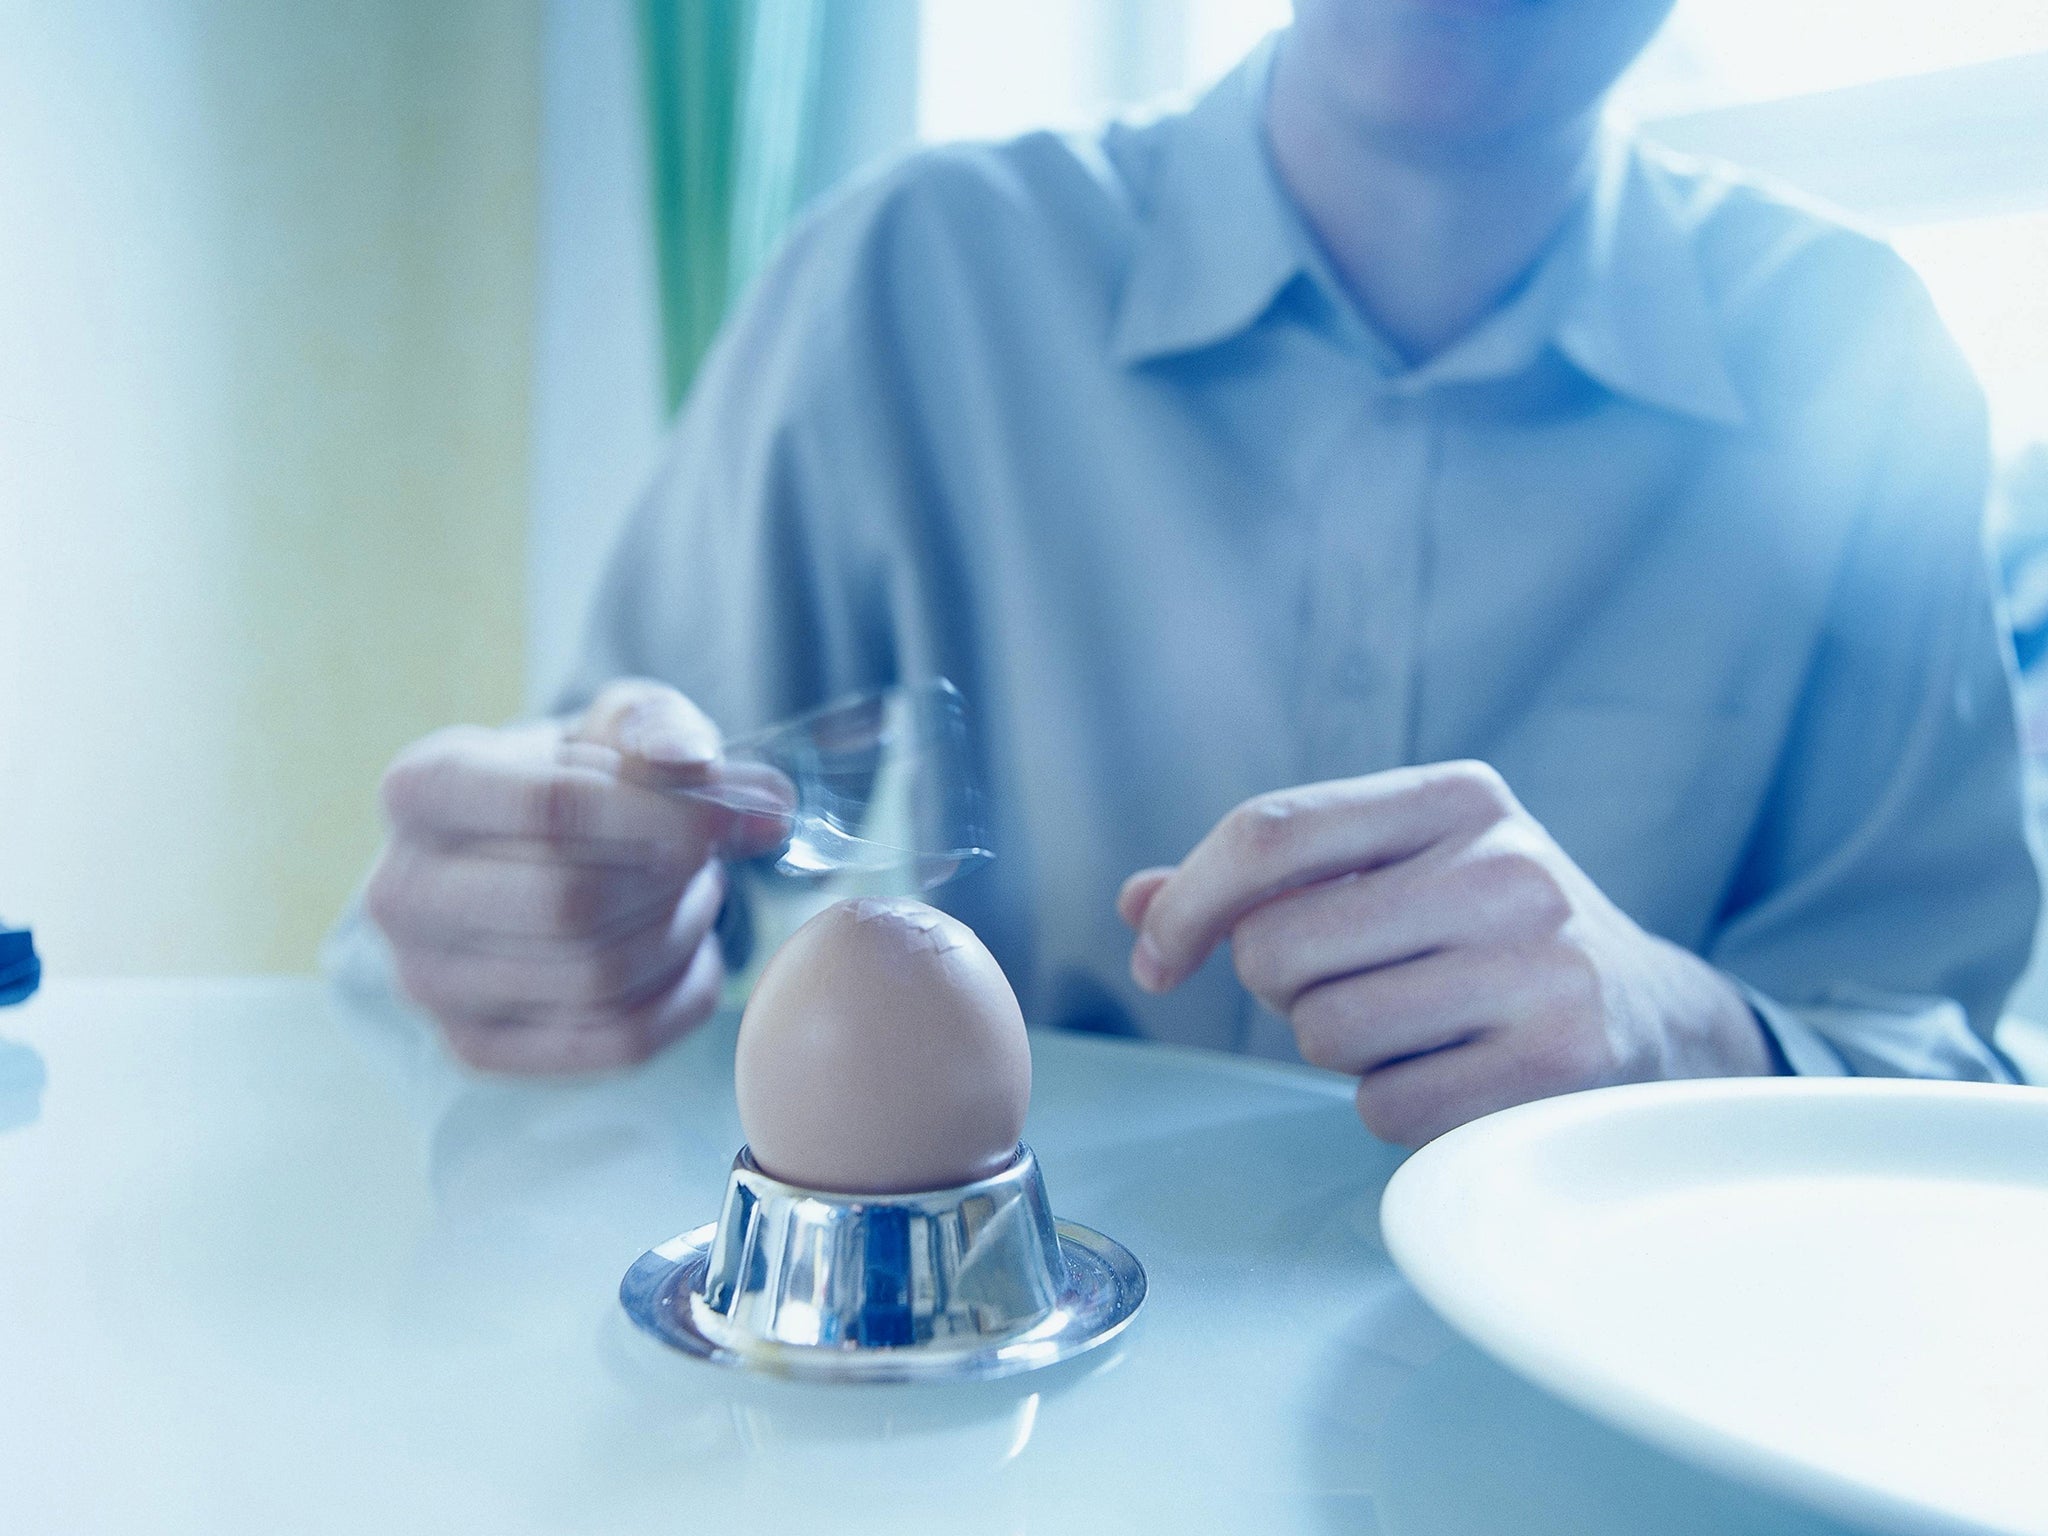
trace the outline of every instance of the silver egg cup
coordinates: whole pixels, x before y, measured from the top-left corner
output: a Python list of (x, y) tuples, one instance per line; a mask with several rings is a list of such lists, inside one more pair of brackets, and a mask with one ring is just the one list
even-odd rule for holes
[(855, 1382), (956, 1381), (996, 1377), (1055, 1363), (1106, 1342), (1127, 1326), (1146, 1294), (1145, 1272), (1126, 1248), (1091, 1229), (1053, 1218), (1036, 1158), (1022, 1143), (1010, 1164), (988, 1178), (953, 1189), (890, 1195), (847, 1195), (804, 1189), (764, 1174), (744, 1147), (734, 1161), (720, 1218), (641, 1255), (621, 1282), (620, 1301), (635, 1324), (664, 1343), (705, 1360), (786, 1377)]

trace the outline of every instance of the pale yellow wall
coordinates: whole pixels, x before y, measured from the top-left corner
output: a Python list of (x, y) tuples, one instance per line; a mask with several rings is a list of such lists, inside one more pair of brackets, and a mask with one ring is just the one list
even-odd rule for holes
[(53, 971), (128, 972), (302, 969), (375, 845), (373, 781), (392, 749), (438, 722), (508, 716), (519, 703), (537, 131), (539, 0), (360, 0), (328, 7), (259, 0), (0, 0), (0, 720), (0, 915), (32, 920)]

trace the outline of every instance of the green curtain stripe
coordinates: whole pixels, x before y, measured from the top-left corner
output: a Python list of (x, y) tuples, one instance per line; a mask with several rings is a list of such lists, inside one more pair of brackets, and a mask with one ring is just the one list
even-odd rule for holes
[(672, 413), (678, 406), (727, 309), (794, 216), (815, 136), (814, 115), (823, 56), (824, 0), (640, 0), (639, 13), (666, 403)]
[(741, 71), (739, 66), (744, 0), (643, 0), (639, 8), (654, 213), (659, 312), (668, 409), (674, 411), (724, 312)]
[(811, 160), (817, 152), (816, 114), (823, 68), (826, 0), (753, 0), (745, 86), (741, 103), (742, 123), (728, 260), (729, 289), (736, 296), (771, 253), (798, 211)]

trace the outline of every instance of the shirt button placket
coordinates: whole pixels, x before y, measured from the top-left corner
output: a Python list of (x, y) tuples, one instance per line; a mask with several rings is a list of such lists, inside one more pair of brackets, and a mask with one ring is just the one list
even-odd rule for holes
[(1320, 518), (1314, 610), (1314, 718), (1309, 724), (1314, 778), (1347, 777), (1399, 765), (1409, 760), (1415, 699), (1432, 432), (1427, 400), (1380, 392), (1328, 477)]

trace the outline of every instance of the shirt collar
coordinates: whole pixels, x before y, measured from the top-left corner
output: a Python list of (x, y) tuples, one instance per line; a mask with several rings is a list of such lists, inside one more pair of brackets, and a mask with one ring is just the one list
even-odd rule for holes
[(1579, 368), (1612, 389), (1676, 411), (1733, 426), (1748, 420), (1744, 402), (1729, 374), (1713, 306), (1703, 286), (1692, 245), (1690, 217), (1677, 203), (1666, 180), (1629, 137), (1611, 132), (1603, 137), (1594, 188), (1557, 254), (1568, 266), (1568, 293), (1554, 333), (1555, 345)]
[[(1547, 342), (1607, 388), (1659, 406), (1732, 426), (1747, 420), (1742, 400), (1727, 372), (1715, 319), (1691, 250), (1686, 217), (1632, 141), (1613, 134), (1603, 138), (1595, 182), (1585, 203), (1514, 297), (1476, 330), (1402, 380), (1411, 389), (1519, 372)], [(1127, 366), (1200, 350), (1251, 329), (1297, 276), (1330, 288), (1334, 281), (1272, 166), (1265, 144), (1263, 102), (1277, 40), (1270, 38), (1167, 129), (1158, 175), (1111, 333), (1112, 354)]]
[(1178, 119), (1167, 125), (1157, 178), (1112, 330), (1112, 353), (1124, 364), (1135, 364), (1207, 347), (1236, 335), (1261, 318), (1285, 286), (1303, 270), (1304, 249), (1298, 213), (1282, 189), (1267, 157), (1262, 109), (1275, 41), (1270, 37)]

